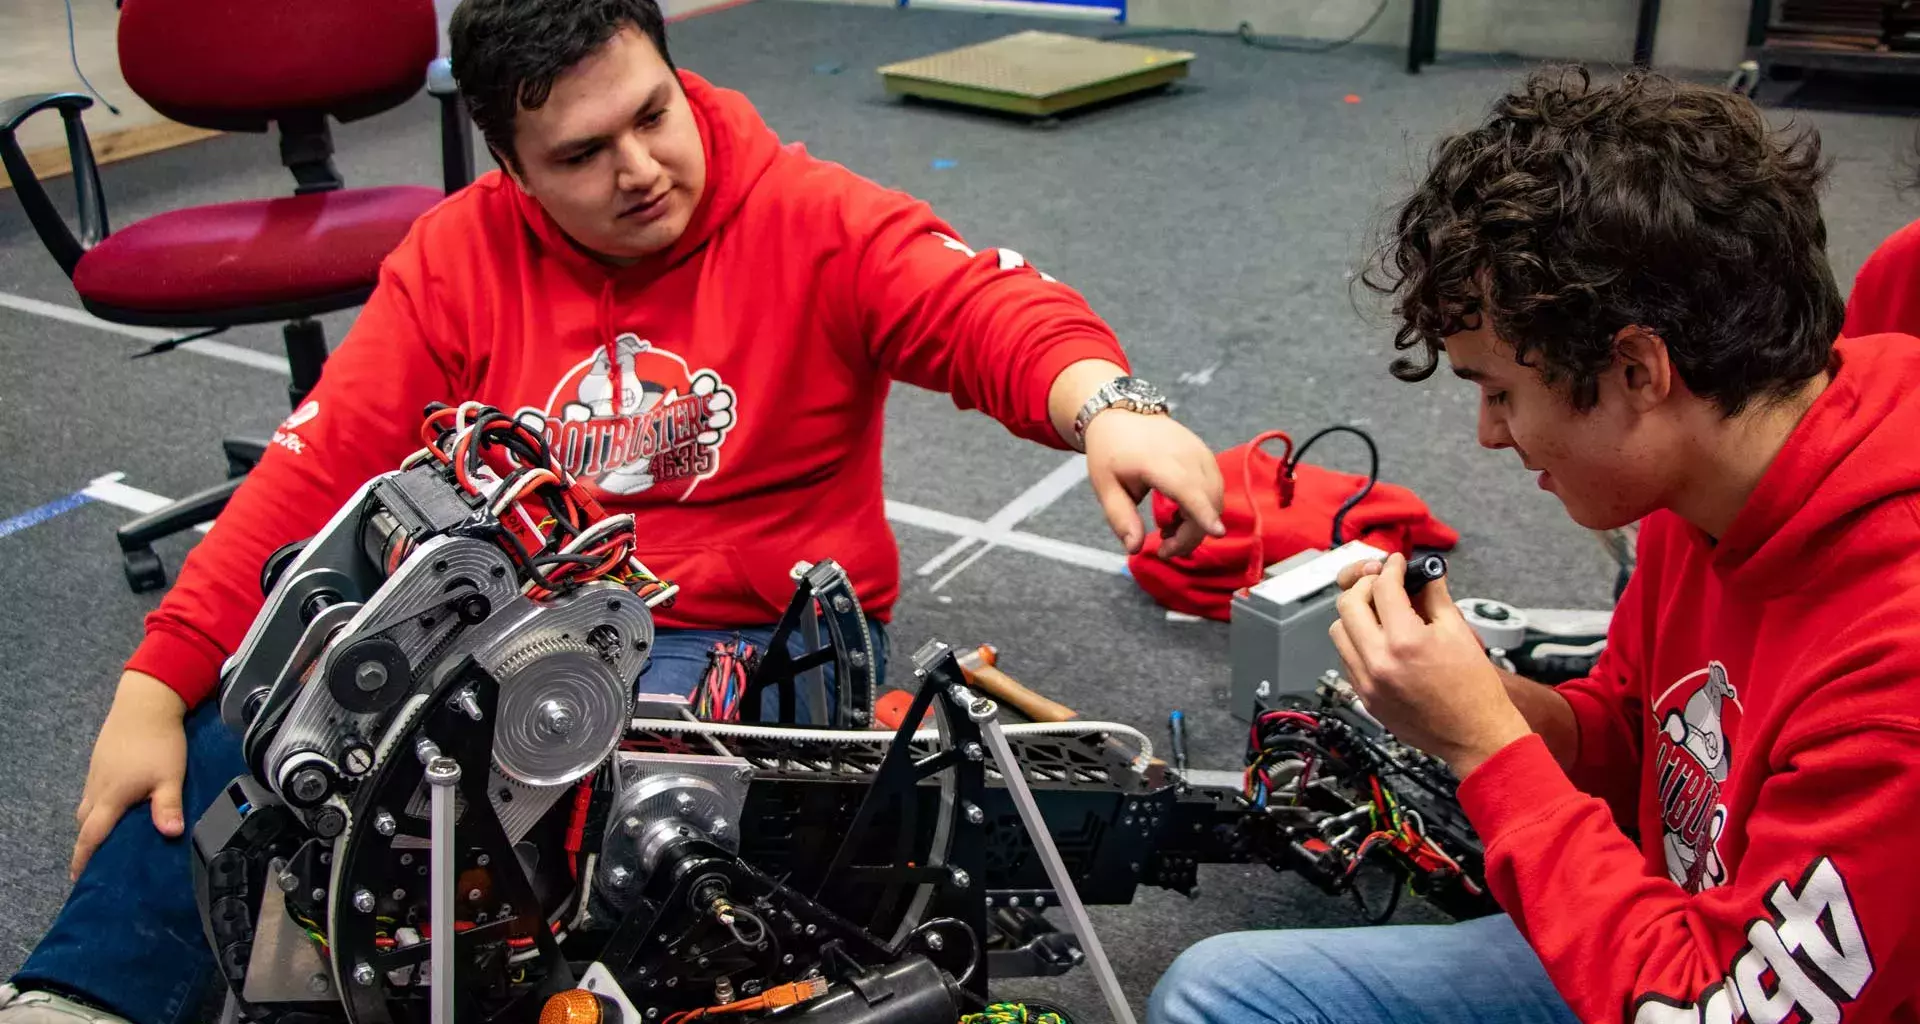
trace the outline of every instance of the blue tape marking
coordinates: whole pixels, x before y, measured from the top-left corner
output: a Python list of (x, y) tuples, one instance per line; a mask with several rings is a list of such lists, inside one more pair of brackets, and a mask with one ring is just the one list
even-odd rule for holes
[(952, 159), (935, 159), (931, 161), (931, 168), (935, 170), (942, 170), (951, 169), (957, 166), (957, 161)]
[(81, 491), (43, 505), (0, 522), (0, 537), (4, 537), (39, 524), (86, 504), (93, 500)]

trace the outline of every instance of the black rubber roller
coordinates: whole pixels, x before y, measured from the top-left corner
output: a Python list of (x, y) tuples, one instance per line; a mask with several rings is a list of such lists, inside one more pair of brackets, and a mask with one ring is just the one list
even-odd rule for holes
[(1444, 558), (1436, 553), (1413, 558), (1408, 561), (1405, 574), (1405, 589), (1409, 596), (1417, 595), (1427, 584), (1444, 576), (1447, 569), (1447, 564)]

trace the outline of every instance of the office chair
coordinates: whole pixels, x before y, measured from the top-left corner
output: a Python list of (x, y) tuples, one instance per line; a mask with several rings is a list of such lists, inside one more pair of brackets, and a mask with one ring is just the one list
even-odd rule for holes
[[(107, 321), (193, 332), (154, 347), (161, 351), (238, 325), (281, 322), (291, 376), (289, 399), (296, 410), (319, 378), (328, 350), (318, 315), (363, 304), (372, 292), (381, 260), (400, 242), (417, 216), (474, 177), (466, 115), (445, 60), (436, 60), (438, 32), (433, 0), (123, 0), (118, 30), (119, 60), (128, 86), (162, 115), (185, 124), (222, 131), (263, 133), (277, 125), (281, 160), (294, 177), (293, 195), (172, 210), (111, 232), (99, 174), (81, 114), (93, 100), (75, 93), (33, 95), (0, 101), (0, 156), (29, 220), (89, 311)], [(347, 188), (335, 168), (328, 117), (345, 123), (393, 108), (417, 93), (424, 82), (441, 103), (442, 188), (411, 186)], [(223, 441), (229, 480), (129, 522), (116, 530), (127, 579), (135, 593), (159, 589), (167, 578), (151, 542), (216, 518), (269, 441), (231, 438)], [(17, 142), (16, 130), (29, 116), (51, 108), (63, 117), (77, 197), (78, 236), (51, 202)]]

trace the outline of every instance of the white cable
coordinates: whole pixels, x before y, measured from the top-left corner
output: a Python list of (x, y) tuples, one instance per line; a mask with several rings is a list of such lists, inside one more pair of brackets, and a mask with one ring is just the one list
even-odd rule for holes
[[(895, 734), (890, 730), (840, 730), (746, 725), (734, 723), (692, 722), (668, 719), (636, 718), (631, 721), (631, 729), (648, 732), (687, 733), (737, 738), (846, 744), (884, 744), (892, 742)], [(1090, 736), (1104, 733), (1128, 736), (1138, 745), (1141, 756), (1151, 759), (1154, 749), (1147, 736), (1133, 727), (1121, 723), (1076, 720), (1062, 723), (1021, 723), (1002, 726), (1008, 737), (1039, 736)], [(923, 729), (912, 734), (915, 743), (933, 742), (939, 738), (938, 730)]]

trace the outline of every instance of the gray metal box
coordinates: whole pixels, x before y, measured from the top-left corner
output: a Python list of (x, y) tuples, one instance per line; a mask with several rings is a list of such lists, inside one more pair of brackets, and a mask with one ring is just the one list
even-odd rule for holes
[(1337, 573), (1345, 565), (1370, 558), (1385, 558), (1384, 552), (1356, 541), (1329, 552), (1309, 548), (1269, 568), (1265, 581), (1236, 595), (1231, 604), (1229, 637), (1232, 674), (1229, 701), (1229, 713), (1244, 721), (1252, 721), (1256, 699), (1284, 694), (1312, 694), (1323, 672), (1341, 667), (1328, 631), (1336, 619)]

